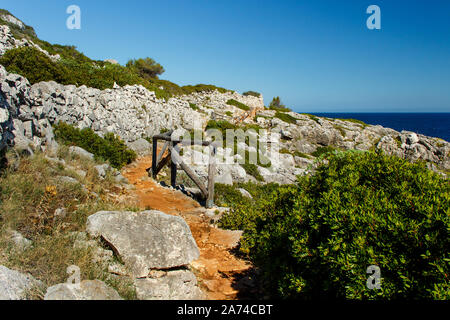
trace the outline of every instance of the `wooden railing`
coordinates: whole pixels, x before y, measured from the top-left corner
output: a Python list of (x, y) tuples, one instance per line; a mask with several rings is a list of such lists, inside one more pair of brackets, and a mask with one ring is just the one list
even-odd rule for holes
[[(178, 165), (198, 187), (206, 201), (206, 208), (212, 208), (214, 205), (214, 189), (216, 165), (215, 161), (216, 155), (216, 144), (209, 141), (201, 141), (191, 140), (193, 141), (176, 140), (172, 139), (173, 130), (164, 134), (156, 135), (153, 138), (152, 163), (152, 167), (150, 173), (154, 180), (165, 165), (170, 165), (171, 175), (171, 185), (174, 189), (176, 186), (176, 180)], [(208, 174), (208, 179), (206, 186), (190, 167), (184, 163), (178, 151), (179, 149), (179, 145), (196, 145), (207, 146), (210, 150)], [(160, 153), (158, 155), (158, 140), (166, 141)]]

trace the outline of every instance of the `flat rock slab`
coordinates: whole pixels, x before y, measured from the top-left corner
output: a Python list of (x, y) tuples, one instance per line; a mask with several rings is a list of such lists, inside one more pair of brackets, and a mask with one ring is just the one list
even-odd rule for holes
[(187, 270), (177, 270), (168, 272), (165, 276), (155, 279), (148, 278), (142, 279), (136, 279), (135, 282), (137, 296), (139, 300), (201, 300), (205, 298), (203, 293), (197, 286), (197, 281), (195, 275), (191, 272)]
[(23, 274), (17, 271), (9, 269), (3, 266), (0, 266), (0, 300), (23, 300), (25, 291), (32, 288), (33, 286), (40, 285), (40, 282), (34, 279), (32, 276)]
[(81, 282), (78, 284), (70, 284), (66, 283), (58, 284), (47, 289), (47, 291), (44, 297), (44, 300), (123, 300), (117, 292), (112, 288), (108, 286), (103, 282), (98, 280), (87, 280)]
[(87, 232), (93, 237), (101, 237), (108, 243), (131, 272), (131, 276), (138, 278), (146, 277), (152, 269), (169, 269), (187, 265), (199, 258), (199, 250), (188, 226), (184, 220), (180, 217), (167, 215), (159, 211), (129, 212), (120, 211), (116, 212), (103, 211), (90, 216), (87, 223)]

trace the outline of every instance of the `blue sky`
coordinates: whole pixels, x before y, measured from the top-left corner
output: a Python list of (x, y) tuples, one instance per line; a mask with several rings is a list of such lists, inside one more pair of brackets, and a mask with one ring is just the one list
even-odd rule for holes
[[(241, 92), (251, 90), (263, 93), (267, 105), (273, 96), (280, 96), (285, 104), (299, 112), (450, 112), (450, 0), (413, 1), (399, 0), (293, 1), (221, 0), (130, 0), (126, 1), (112, 0), (49, 0), (31, 1), (3, 0), (0, 5), (34, 28), (41, 39), (54, 43), (74, 45), (89, 57), (96, 59), (115, 59), (124, 64), (131, 58), (150, 56), (162, 64), (167, 72), (161, 77), (182, 85), (204, 83), (213, 84)], [(80, 6), (82, 13), (82, 30), (68, 30), (66, 26), (66, 8), (73, 4)], [(381, 30), (368, 30), (366, 8), (373, 3), (381, 8)]]

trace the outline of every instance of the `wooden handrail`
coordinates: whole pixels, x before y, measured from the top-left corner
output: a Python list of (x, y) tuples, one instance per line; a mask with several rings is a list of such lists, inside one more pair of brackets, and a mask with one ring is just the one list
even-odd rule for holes
[[(170, 131), (167, 133), (153, 136), (152, 161), (151, 175), (155, 179), (162, 168), (170, 162), (171, 172), (171, 184), (175, 189), (176, 185), (177, 166), (179, 165), (181, 168), (199, 188), (206, 201), (206, 207), (210, 208), (214, 206), (214, 193), (215, 173), (216, 167), (215, 160), (217, 148), (221, 144), (217, 142), (195, 140), (189, 141), (174, 139), (171, 136), (174, 131)], [(208, 182), (206, 187), (200, 179), (191, 168), (184, 163), (176, 148), (179, 145), (196, 145), (207, 146), (210, 148), (210, 152), (208, 172)], [(157, 148), (158, 140), (166, 141), (163, 148), (158, 155)], [(168, 150), (169, 154), (164, 158), (164, 153)]]

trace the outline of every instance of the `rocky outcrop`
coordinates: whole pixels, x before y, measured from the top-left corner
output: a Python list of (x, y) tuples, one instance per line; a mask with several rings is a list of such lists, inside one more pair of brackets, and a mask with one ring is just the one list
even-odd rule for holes
[(170, 216), (158, 211), (145, 211), (143, 212), (99, 212), (89, 217), (87, 224), (87, 232), (93, 237), (100, 237), (108, 243), (133, 274), (137, 278), (148, 276), (152, 269), (169, 269), (187, 265), (192, 261), (198, 258), (199, 254), (198, 248), (186, 223), (181, 217)]
[[(32, 41), (28, 39), (16, 39), (11, 32), (10, 28), (5, 25), (0, 25), (0, 56), (4, 55), (6, 51), (17, 48), (24, 47), (32, 47), (38, 50), (48, 56), (51, 60), (56, 61), (60, 60), (60, 55), (52, 55), (50, 54)], [(1, 17), (5, 20), (5, 15)], [(10, 17), (16, 19), (12, 16), (8, 16)]]
[(183, 127), (187, 129), (193, 129), (195, 125), (204, 126), (206, 122), (205, 116), (191, 109), (188, 103), (179, 99), (170, 99), (166, 101), (157, 99), (154, 93), (139, 85), (120, 87), (113, 89), (100, 90), (86, 87), (65, 86), (52, 82), (44, 82), (33, 85), (30, 89), (30, 97), (32, 101), (32, 110), (26, 110), (28, 115), (32, 112), (38, 113), (40, 118), (46, 118), (52, 123), (62, 121), (82, 128), (90, 127), (97, 133), (102, 135), (108, 132), (112, 132), (120, 136), (127, 142), (133, 142), (142, 137), (149, 137), (159, 133), (162, 129), (169, 128)]
[(0, 300), (21, 300), (25, 299), (25, 295), (26, 291), (32, 289), (33, 287), (41, 285), (40, 282), (33, 278), (32, 276), (23, 274), (17, 271), (9, 269), (3, 266), (0, 266)]
[(57, 147), (50, 121), (46, 118), (39, 114), (35, 113), (36, 110), (32, 108), (33, 104), (30, 95), (30, 85), (27, 79), (19, 75), (6, 72), (3, 66), (0, 65), (0, 128), (2, 138), (0, 143), (3, 147), (7, 145), (13, 145), (20, 151), (25, 151), (28, 153), (33, 153), (33, 149), (37, 149), (43, 147), (53, 148)]
[(99, 212), (89, 217), (87, 224), (87, 231), (91, 237), (100, 238), (110, 246), (120, 260), (124, 263), (124, 268), (116, 265), (110, 268), (113, 273), (133, 277), (139, 299), (157, 300), (162, 299), (201, 299), (202, 295), (194, 275), (186, 267), (199, 257), (199, 250), (187, 224), (182, 218), (175, 216), (170, 216), (158, 211), (145, 211), (143, 212)]
[(137, 297), (141, 300), (199, 300), (204, 298), (204, 294), (202, 292), (197, 286), (197, 281), (195, 275), (191, 272), (187, 270), (178, 270), (174, 271), (170, 271), (162, 274), (161, 277), (155, 278), (136, 279), (135, 282)]
[(181, 97), (184, 100), (194, 104), (202, 110), (210, 115), (215, 112), (223, 116), (227, 112), (231, 112), (235, 116), (243, 113), (244, 111), (226, 103), (230, 100), (235, 100), (248, 106), (253, 109), (259, 110), (264, 109), (264, 99), (262, 94), (260, 97), (242, 95), (236, 92), (232, 92), (228, 91), (223, 93), (216, 90), (211, 92), (197, 92)]
[(76, 284), (72, 284), (66, 283), (58, 284), (47, 289), (47, 291), (44, 297), (44, 300), (59, 300), (57, 301), (66, 300), (123, 300), (117, 292), (112, 288), (108, 286), (103, 282), (98, 280), (86, 280)]

